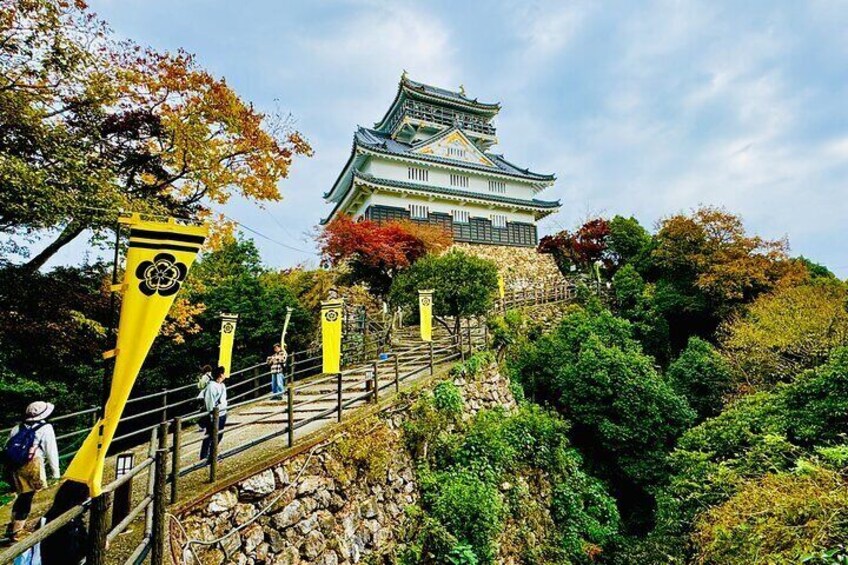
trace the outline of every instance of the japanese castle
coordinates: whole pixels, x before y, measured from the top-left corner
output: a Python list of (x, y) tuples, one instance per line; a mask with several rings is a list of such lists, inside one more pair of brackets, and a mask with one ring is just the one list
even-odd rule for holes
[(555, 175), (536, 173), (507, 161), (502, 155), (489, 151), (497, 143), (496, 130), (492, 122), (500, 109), (499, 103), (486, 103), (468, 97), (462, 87), (456, 92), (412, 81), (403, 73), (394, 101), (384, 117), (372, 128), (359, 127), (354, 136), (351, 155), (331, 190), (323, 196), (335, 206), (324, 224), (340, 214), (377, 221), (407, 220), (443, 226), (452, 232), (455, 242), (517, 246), (535, 246), (538, 240), (536, 221), (559, 210), (560, 202), (541, 200), (535, 197), (555, 182)]

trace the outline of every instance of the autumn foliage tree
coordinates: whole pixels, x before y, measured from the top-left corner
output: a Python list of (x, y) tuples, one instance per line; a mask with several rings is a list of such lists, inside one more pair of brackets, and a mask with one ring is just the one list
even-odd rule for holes
[[(57, 237), (25, 265), (29, 272), (39, 268), (62, 247), (87, 230), (97, 233), (113, 227), (119, 209), (201, 219), (211, 216), (211, 205), (225, 203), (234, 193), (258, 202), (280, 200), (278, 182), (286, 177), (295, 155), (310, 155), (310, 147), (284, 116), (262, 114), (240, 98), (224, 80), (204, 71), (187, 52), (163, 53), (126, 41), (117, 41), (105, 23), (95, 17), (82, 1), (38, 0), (0, 0), (0, 229), (7, 234), (31, 239), (57, 229)], [(15, 249), (26, 254), (26, 247)]]
[(656, 237), (657, 244), (651, 256), (655, 266), (684, 284), (688, 284), (704, 294), (720, 315), (726, 314), (737, 304), (748, 301), (760, 293), (770, 291), (781, 281), (790, 280), (800, 281), (807, 276), (802, 263), (789, 259), (787, 240), (769, 240), (747, 234), (740, 217), (719, 208), (701, 207), (689, 215), (675, 215), (664, 220)]
[(567, 274), (573, 266), (585, 272), (590, 270), (597, 261), (608, 262), (607, 250), (608, 246), (607, 239), (610, 233), (609, 222), (602, 218), (596, 218), (585, 223), (573, 233), (566, 230), (552, 236), (546, 236), (541, 239), (538, 246), (538, 252), (545, 254), (551, 254), (560, 270), (563, 274)]
[(387, 295), (395, 276), (428, 253), (442, 251), (452, 243), (451, 234), (439, 227), (420, 225), (409, 222), (390, 222), (381, 224), (368, 220), (355, 221), (348, 216), (339, 216), (330, 222), (317, 237), (325, 263), (335, 267), (344, 266), (343, 282), (350, 284), (365, 283), (374, 294), (383, 297)]

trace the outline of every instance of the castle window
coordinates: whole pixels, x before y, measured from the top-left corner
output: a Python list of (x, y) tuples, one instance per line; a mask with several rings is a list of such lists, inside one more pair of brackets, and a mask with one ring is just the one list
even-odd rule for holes
[(507, 228), (507, 218), (505, 215), (491, 214), (490, 219), (494, 228)]
[(453, 221), (456, 223), (469, 223), (470, 215), (469, 211), (465, 210), (457, 210), (452, 210)]
[(409, 167), (408, 170), (408, 179), (410, 180), (428, 182), (428, 170), (423, 168)]
[(428, 206), (424, 205), (414, 204), (409, 204), (410, 219), (428, 219), (429, 211)]
[(504, 194), (506, 193), (506, 183), (503, 181), (493, 180), (489, 180), (488, 183), (490, 192)]
[(453, 158), (466, 159), (466, 151), (464, 148), (460, 147), (448, 146), (448, 156)]
[(450, 174), (450, 182), (451, 186), (456, 187), (463, 188), (467, 188), (469, 184), (469, 177), (464, 175), (454, 174)]

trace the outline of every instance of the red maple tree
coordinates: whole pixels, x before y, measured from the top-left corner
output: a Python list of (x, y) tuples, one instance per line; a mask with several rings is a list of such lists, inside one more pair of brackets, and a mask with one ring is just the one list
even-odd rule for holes
[(340, 216), (330, 222), (317, 237), (325, 263), (334, 267), (345, 265), (347, 269), (343, 276), (346, 283), (366, 283), (372, 292), (380, 296), (386, 295), (396, 274), (430, 252), (438, 252), (448, 247), (452, 242), (452, 234), (439, 227), (395, 221), (382, 224), (368, 220), (355, 221), (350, 216)]

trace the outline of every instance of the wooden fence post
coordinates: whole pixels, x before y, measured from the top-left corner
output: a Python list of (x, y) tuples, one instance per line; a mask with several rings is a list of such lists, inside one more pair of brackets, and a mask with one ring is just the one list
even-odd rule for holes
[(290, 372), (289, 385), (293, 385), (295, 378), (294, 380), (295, 374), (295, 356), (296, 352), (292, 352), (290, 356), (289, 355), (290, 365)]
[(483, 330), (484, 332), (484, 345), (485, 349), (489, 349), (489, 342), (488, 325), (486, 320), (484, 320)]
[(165, 561), (165, 517), (166, 495), (167, 453), (167, 448), (160, 448), (156, 450), (154, 467), (155, 479), (153, 495), (153, 525), (151, 543), (151, 565), (164, 565)]
[(162, 405), (161, 422), (167, 422), (168, 402), (168, 388), (162, 388)]
[(215, 481), (217, 476), (218, 449), (219, 421), (219, 407), (215, 406), (212, 412), (212, 418), (209, 426), (210, 440), (210, 448), (209, 461), (210, 463), (209, 478), (210, 483)]
[(467, 339), (469, 352), (469, 356), (473, 354), (473, 346), (471, 330), (471, 322), (470, 317), (467, 321), (466, 330)]
[(173, 419), (173, 436), (172, 440), (173, 448), (173, 453), (171, 469), (171, 484), (170, 501), (172, 504), (177, 502), (178, 496), (178, 488), (179, 472), (181, 456), (181, 434), (182, 420), (179, 416)]
[(254, 375), (253, 376), (253, 385), (254, 391), (253, 398), (259, 398), (262, 394), (259, 386), (260, 375), (261, 371), (260, 371), (259, 367), (255, 367), (253, 371)]
[(342, 374), (340, 371), (337, 375), (337, 421), (340, 422), (342, 421), (343, 406), (343, 383)]
[(373, 400), (375, 403), (378, 402), (379, 394), (379, 388), (378, 367), (378, 363), (374, 362), (372, 365), (373, 375)]
[(294, 396), (294, 385), (287, 387), (287, 423), (288, 447), (292, 448), (294, 441), (294, 414), (293, 410)]
[(460, 355), (463, 362), (465, 359), (464, 345), (463, 342), (462, 333), (461, 318), (459, 326), (457, 331), (458, 345)]
[(87, 565), (105, 565), (106, 561), (106, 551), (108, 528), (108, 511), (111, 504), (111, 493), (104, 493), (93, 499), (90, 510), (88, 540), (88, 547), (86, 561)]
[(429, 344), (429, 369), (430, 375), (434, 375), (434, 346), (432, 341), (430, 341)]
[(396, 392), (399, 392), (399, 381), (400, 383), (399, 374), (399, 363), (398, 356), (395, 352), (393, 355), (394, 360), (394, 364), (395, 386)]

